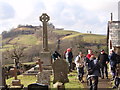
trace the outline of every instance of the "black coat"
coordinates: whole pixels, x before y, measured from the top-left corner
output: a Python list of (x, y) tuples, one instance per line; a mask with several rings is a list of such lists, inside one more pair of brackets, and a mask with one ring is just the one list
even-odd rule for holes
[[(88, 64), (88, 75), (100, 76), (100, 64), (98, 60), (96, 59), (92, 60), (90, 60)], [(90, 74), (89, 72), (90, 70)]]
[(109, 62), (108, 54), (104, 53), (102, 55), (101, 53), (98, 57), (98, 61), (99, 59), (100, 63), (104, 65), (104, 63), (105, 65), (107, 60)]

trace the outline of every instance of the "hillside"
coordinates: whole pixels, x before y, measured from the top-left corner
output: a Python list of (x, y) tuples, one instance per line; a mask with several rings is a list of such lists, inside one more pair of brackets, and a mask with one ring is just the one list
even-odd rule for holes
[[(61, 37), (62, 35), (61, 40), (73, 40), (73, 38), (78, 38), (76, 37), (82, 36), (84, 42), (85, 41), (87, 43), (100, 43), (105, 44), (106, 42), (105, 43), (106, 36), (102, 35), (90, 34), (84, 33), (80, 33), (75, 31), (63, 30), (56, 30), (52, 32), (56, 33), (57, 35), (61, 35)], [(33, 34), (31, 35), (18, 35), (17, 37), (13, 38), (7, 38), (2, 40), (3, 43), (7, 42), (4, 46), (3, 44), (3, 48), (8, 48), (12, 46), (12, 45), (17, 43), (18, 44), (27, 46), (38, 45), (42, 43), (42, 41), (41, 41)], [(49, 44), (51, 42), (52, 43), (55, 41), (49, 41)], [(100, 42), (103, 41), (104, 40), (104, 42)], [(40, 38), (42, 38), (41, 36)]]
[[(48, 30), (48, 38), (49, 48), (52, 54), (53, 51), (58, 49), (57, 47), (58, 43), (57, 45), (58, 42), (57, 41), (59, 37), (60, 41), (60, 51), (59, 49), (60, 54), (64, 54), (63, 53), (67, 48), (71, 47), (73, 48), (73, 52), (75, 56), (78, 52), (79, 51), (83, 51), (83, 53), (87, 53), (87, 49), (93, 49), (94, 53), (97, 54), (98, 54), (100, 49), (106, 49), (104, 50), (108, 49), (106, 47), (106, 36), (102, 35), (90, 34), (86, 33), (82, 33), (74, 31), (68, 30)], [(38, 56), (40, 52), (42, 49), (42, 31), (38, 30), (40, 31), (38, 31), (33, 34), (22, 34), (15, 36), (9, 37), (2, 40), (2, 44), (3, 44), (1, 51), (6, 54), (9, 53), (5, 50), (11, 50), (13, 49), (13, 45), (15, 45), (16, 44), (26, 48), (24, 52), (24, 59), (23, 57), (24, 62), (32, 61), (34, 57)], [(9, 63), (12, 63), (10, 62), (14, 60), (10, 60), (9, 58)], [(4, 56), (5, 58), (7, 57), (5, 56)], [(8, 62), (8, 61), (6, 62), (7, 64)], [(6, 61), (5, 59), (4, 61)]]

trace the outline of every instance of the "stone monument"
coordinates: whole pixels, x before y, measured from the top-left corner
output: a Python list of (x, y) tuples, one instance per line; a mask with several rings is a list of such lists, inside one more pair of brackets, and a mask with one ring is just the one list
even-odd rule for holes
[(40, 54), (40, 57), (44, 64), (42, 65), (46, 66), (50, 66), (52, 62), (51, 61), (51, 55), (48, 48), (48, 40), (47, 27), (47, 23), (50, 19), (50, 17), (45, 13), (43, 13), (40, 17), (40, 21), (42, 22), (43, 26), (43, 50)]
[(10, 88), (23, 88), (23, 84), (22, 86), (20, 79), (17, 78), (17, 74), (18, 70), (15, 62), (14, 64), (14, 68), (11, 69), (11, 72), (13, 72), (14, 80), (12, 80), (12, 86), (11, 84)]
[(69, 69), (68, 64), (65, 60), (59, 59), (55, 60), (55, 61), (52, 66), (53, 68), (54, 78), (53, 83), (60, 82), (64, 84), (65, 83), (69, 82), (69, 80), (67, 74), (69, 73)]
[(39, 58), (37, 64), (39, 64), (39, 73), (37, 75), (37, 83), (48, 85), (50, 84), (50, 73), (51, 75), (50, 71), (44, 70), (42, 70), (42, 66), (43, 62), (41, 62), (41, 58), (40, 60)]
[(20, 79), (17, 78), (17, 68), (15, 66), (13, 70), (14, 72), (14, 80), (12, 80), (12, 86), (9, 87), (11, 88), (23, 88), (23, 84), (22, 86)]

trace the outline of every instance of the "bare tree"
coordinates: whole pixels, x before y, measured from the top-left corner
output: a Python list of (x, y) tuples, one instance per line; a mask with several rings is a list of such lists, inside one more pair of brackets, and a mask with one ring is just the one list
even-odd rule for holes
[(26, 47), (20, 46), (15, 44), (14, 46), (13, 44), (13, 49), (11, 50), (7, 49), (9, 50), (5, 50), (7, 51), (6, 58), (6, 59), (10, 59), (14, 60), (15, 65), (18, 66), (19, 66), (21, 58), (24, 57), (24, 51)]

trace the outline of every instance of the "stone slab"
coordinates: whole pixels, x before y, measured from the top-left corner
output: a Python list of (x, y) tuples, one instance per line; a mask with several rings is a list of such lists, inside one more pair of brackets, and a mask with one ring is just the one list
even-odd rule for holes
[(51, 72), (49, 71), (45, 71), (47, 70), (40, 72), (37, 74), (37, 82), (35, 83), (45, 84), (46, 85), (50, 85), (50, 78)]
[(45, 66), (43, 65), (48, 65), (48, 66), (52, 64), (51, 55), (51, 53), (49, 52), (41, 52), (40, 54), (40, 58), (43, 63), (42, 65)]
[(67, 74), (69, 73), (69, 69), (68, 64), (65, 60), (59, 59), (55, 61), (52, 66), (53, 68), (54, 78), (53, 83), (59, 82), (64, 83), (70, 82), (69, 81)]

